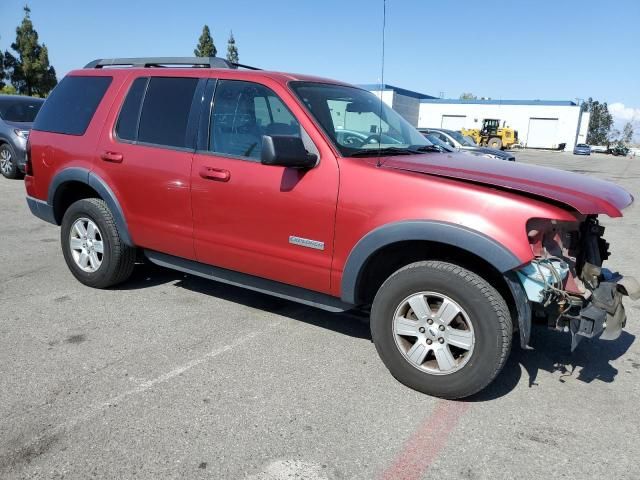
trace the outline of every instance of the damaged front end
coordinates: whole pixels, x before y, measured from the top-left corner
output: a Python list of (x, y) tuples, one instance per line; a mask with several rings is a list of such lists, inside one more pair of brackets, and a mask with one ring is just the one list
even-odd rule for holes
[(581, 223), (536, 219), (531, 220), (527, 226), (527, 233), (535, 259), (515, 273), (525, 291), (527, 297), (532, 303), (535, 314), (546, 318), (549, 327), (562, 331), (569, 331), (572, 335), (571, 351), (575, 349), (582, 338), (600, 337), (605, 340), (616, 340), (627, 322), (622, 297), (627, 296), (634, 300), (640, 298), (640, 284), (632, 277), (626, 277), (602, 267), (602, 262), (609, 257), (609, 245), (603, 238), (605, 228), (599, 224), (596, 216), (588, 216)]

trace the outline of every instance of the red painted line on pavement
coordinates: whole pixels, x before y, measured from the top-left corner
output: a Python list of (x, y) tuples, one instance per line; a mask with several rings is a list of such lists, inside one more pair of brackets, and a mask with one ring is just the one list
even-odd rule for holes
[(390, 465), (380, 476), (380, 480), (419, 480), (423, 478), (426, 472), (447, 444), (450, 435), (457, 425), (459, 420), (470, 407), (470, 403), (439, 400), (432, 412), (405, 442), (401, 450)]

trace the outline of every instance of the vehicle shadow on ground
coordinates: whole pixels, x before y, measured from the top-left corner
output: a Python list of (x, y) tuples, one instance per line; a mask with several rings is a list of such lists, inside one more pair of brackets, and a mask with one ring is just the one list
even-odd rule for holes
[(530, 389), (538, 386), (537, 380), (539, 372), (560, 373), (558, 381), (565, 384), (570, 378), (587, 383), (597, 380), (608, 383), (613, 382), (619, 371), (610, 363), (625, 354), (635, 340), (635, 336), (624, 331), (618, 339), (613, 341), (583, 339), (574, 352), (570, 352), (571, 337), (569, 333), (561, 333), (553, 331), (542, 325), (534, 325), (532, 333), (531, 350), (523, 350), (516, 344), (518, 337), (514, 336), (514, 345), (509, 359), (502, 372), (489, 387), (468, 399), (473, 402), (489, 401), (506, 395), (520, 383), (526, 381)]
[(362, 315), (348, 312), (342, 313), (333, 313), (269, 295), (183, 273), (151, 264), (141, 264), (136, 266), (133, 274), (129, 281), (113, 288), (117, 290), (136, 290), (171, 283), (177, 288), (181, 288), (260, 310), (276, 314), (352, 337), (371, 340), (368, 318)]
[[(624, 355), (635, 340), (635, 336), (624, 331), (616, 341), (582, 340), (575, 352), (570, 352), (571, 334), (552, 331), (543, 325), (533, 325), (531, 350), (522, 350), (517, 343), (520, 338), (515, 334), (512, 351), (503, 370), (493, 383), (479, 393), (466, 400), (473, 402), (490, 401), (508, 394), (522, 382), (527, 381), (529, 388), (537, 388), (538, 372), (560, 373), (558, 381), (563, 383), (572, 378), (587, 383), (597, 380), (609, 383), (614, 381), (619, 371), (609, 363)], [(205, 279), (149, 264), (137, 265), (133, 275), (129, 281), (115, 288), (122, 290), (136, 290), (171, 283), (176, 287), (279, 315), (356, 338), (371, 340), (368, 317), (351, 313), (332, 313), (298, 304), (288, 300)]]

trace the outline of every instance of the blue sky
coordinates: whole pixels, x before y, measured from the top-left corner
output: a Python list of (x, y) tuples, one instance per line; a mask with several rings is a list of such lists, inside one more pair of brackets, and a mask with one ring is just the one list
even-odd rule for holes
[[(591, 0), (519, 1), (475, 1), (387, 0), (387, 26), (385, 82), (429, 94), (457, 98), (463, 91), (498, 99), (570, 99), (592, 97), (616, 105), (613, 109), (617, 119), (636, 119), (640, 131), (640, 0), (598, 1)], [(314, 74), (356, 83), (375, 83), (380, 81), (382, 0), (258, 0), (196, 0), (192, 1), (112, 0), (107, 1), (31, 0), (32, 18), (59, 76), (98, 57), (129, 56), (170, 56), (191, 55), (204, 22), (211, 27), (219, 56), (224, 56), (229, 31), (233, 29), (242, 62), (270, 69)], [(22, 17), (23, 0), (0, 0), (0, 48), (7, 49), (15, 36), (15, 29)]]

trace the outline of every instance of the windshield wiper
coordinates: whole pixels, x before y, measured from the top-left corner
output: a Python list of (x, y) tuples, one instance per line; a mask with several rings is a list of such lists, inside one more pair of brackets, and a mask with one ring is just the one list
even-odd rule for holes
[(441, 152), (444, 150), (439, 147), (435, 145), (426, 145), (422, 146), (418, 146), (414, 147), (412, 145), (411, 150), (413, 152), (419, 153), (428, 152)]
[(409, 155), (419, 153), (421, 153), (414, 150), (404, 148), (386, 147), (388, 148), (372, 149), (362, 149), (352, 153), (347, 156), (352, 157), (368, 157), (398, 155)]

